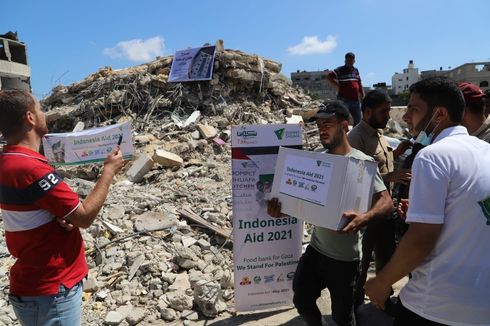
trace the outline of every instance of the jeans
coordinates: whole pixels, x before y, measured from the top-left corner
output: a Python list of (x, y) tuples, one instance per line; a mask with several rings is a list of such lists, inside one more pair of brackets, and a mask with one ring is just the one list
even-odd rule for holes
[(348, 262), (336, 260), (326, 256), (318, 252), (312, 247), (308, 246), (305, 252), (300, 259), (298, 264), (293, 282), (293, 289), (294, 293), (293, 300), (295, 306), (299, 313), (309, 326), (322, 326), (322, 315), (316, 304), (316, 299), (320, 297), (322, 289), (327, 288), (329, 289), (332, 307), (332, 317), (338, 326), (356, 326), (353, 305), (353, 293), (359, 267), (359, 261)]
[(58, 295), (48, 296), (21, 296), (9, 295), (9, 300), (18, 319), (21, 325), (26, 326), (75, 326), (81, 324), (82, 288), (82, 281), (69, 289), (60, 284), (60, 289)]
[(443, 324), (428, 320), (418, 315), (404, 307), (399, 297), (396, 309), (397, 308), (398, 312), (394, 322), (392, 326), (446, 326)]
[(353, 119), (353, 126), (357, 125), (361, 120), (362, 119), (361, 104), (359, 100), (351, 100), (343, 98), (339, 99), (343, 102), (348, 109)]

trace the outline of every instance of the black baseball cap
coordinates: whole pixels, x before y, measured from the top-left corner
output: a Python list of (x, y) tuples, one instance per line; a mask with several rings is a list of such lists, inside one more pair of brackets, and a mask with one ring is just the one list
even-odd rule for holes
[(321, 119), (327, 119), (336, 116), (338, 120), (342, 121), (343, 120), (349, 120), (349, 112), (345, 105), (340, 101), (329, 101), (320, 105), (320, 107), (314, 116), (307, 121), (309, 122), (313, 122), (320, 118)]

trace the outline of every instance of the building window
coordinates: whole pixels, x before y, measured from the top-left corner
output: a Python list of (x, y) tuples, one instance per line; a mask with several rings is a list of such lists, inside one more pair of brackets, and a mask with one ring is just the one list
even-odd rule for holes
[(487, 81), (481, 81), (479, 85), (481, 87), (489, 87), (489, 82)]

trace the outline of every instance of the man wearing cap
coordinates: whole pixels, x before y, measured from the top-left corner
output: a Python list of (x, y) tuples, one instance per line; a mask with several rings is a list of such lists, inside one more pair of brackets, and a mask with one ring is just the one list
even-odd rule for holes
[(464, 98), (456, 82), (445, 77), (431, 77), (410, 85), (410, 98), (405, 117), (418, 133), (424, 133), (429, 145), (419, 151), (412, 166), (412, 176), (406, 222), (410, 225), (390, 261), (375, 277), (366, 282), (365, 291), (375, 305), (383, 309), (393, 284), (410, 272), (412, 277), (400, 292), (394, 326), (489, 325), (490, 317), (490, 171), (490, 144), (470, 135), (461, 124), (465, 108)]
[[(335, 231), (315, 226), (309, 245), (299, 261), (293, 282), (293, 288), (294, 294), (293, 301), (299, 313), (310, 326), (320, 326), (322, 318), (321, 313), (317, 306), (316, 301), (324, 288), (328, 288), (332, 304), (332, 318), (339, 326), (356, 325), (354, 314), (353, 295), (361, 257), (361, 235), (359, 231), (367, 222), (378, 216), (385, 216), (391, 212), (392, 206), (391, 198), (384, 184), (378, 171), (375, 178), (373, 189), (372, 207), (366, 212), (345, 211), (342, 216), (351, 220), (341, 231)], [(318, 127), (321, 142), (324, 148), (322, 152), (365, 160), (373, 161), (373, 159), (350, 146), (347, 137), (349, 112), (342, 102), (334, 101), (327, 104), (320, 109), (313, 118)], [(274, 217), (282, 216), (280, 212), (282, 206), (276, 197), (268, 202), (268, 214)]]
[(353, 126), (357, 125), (360, 121), (362, 116), (361, 110), (360, 99), (364, 98), (364, 93), (359, 72), (358, 69), (354, 67), (355, 59), (355, 54), (351, 52), (345, 53), (345, 65), (338, 67), (332, 71), (328, 72), (326, 79), (338, 89), (338, 97), (346, 106), (349, 110), (353, 120)]
[[(402, 169), (394, 170), (394, 159), (401, 155), (411, 146), (411, 142), (407, 140), (400, 143), (400, 145), (394, 150), (389, 146), (383, 134), (383, 130), (390, 118), (391, 98), (385, 93), (379, 90), (373, 90), (368, 92), (362, 101), (362, 109), (363, 117), (360, 123), (353, 128), (348, 135), (348, 139), (351, 146), (374, 158), (378, 164), (378, 168), (388, 190), (391, 195), (391, 185), (394, 183), (402, 183), (407, 184), (410, 180), (411, 174), (410, 169)], [(362, 257), (361, 270), (356, 289), (356, 306), (364, 303), (364, 291), (363, 287), (366, 280), (368, 270), (371, 260), (373, 250), (375, 254), (376, 272), (380, 271), (389, 260), (395, 249), (395, 222), (390, 215), (387, 219), (376, 219), (368, 223), (367, 227), (362, 240), (362, 247), (363, 253)]]
[(459, 84), (459, 87), (463, 94), (465, 101), (465, 112), (463, 118), (462, 125), (466, 127), (470, 135), (477, 137), (489, 143), (490, 143), (490, 117), (485, 112), (485, 101), (486, 95), (479, 87), (471, 83), (464, 82)]

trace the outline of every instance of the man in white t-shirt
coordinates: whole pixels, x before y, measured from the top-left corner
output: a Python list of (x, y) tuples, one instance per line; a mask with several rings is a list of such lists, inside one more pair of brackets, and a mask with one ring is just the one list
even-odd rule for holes
[(490, 144), (469, 135), (467, 131), (461, 124), (465, 104), (462, 94), (455, 82), (448, 78), (434, 77), (417, 82), (410, 87), (410, 100), (405, 118), (414, 129), (423, 133), (429, 145), (418, 153), (412, 167), (412, 179), (409, 197), (410, 202), (406, 220), (410, 225), (392, 259), (377, 276), (366, 283), (366, 293), (374, 304), (383, 309), (392, 285), (411, 271), (412, 277), (400, 293), (398, 304), (399, 311), (394, 326), (441, 325), (490, 325)]

